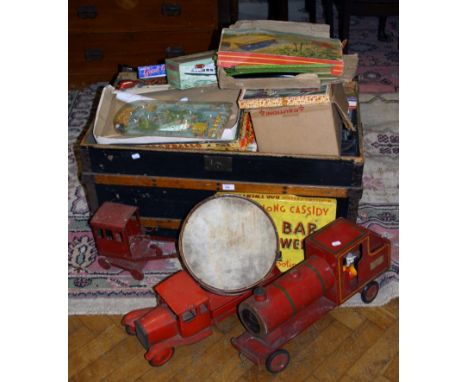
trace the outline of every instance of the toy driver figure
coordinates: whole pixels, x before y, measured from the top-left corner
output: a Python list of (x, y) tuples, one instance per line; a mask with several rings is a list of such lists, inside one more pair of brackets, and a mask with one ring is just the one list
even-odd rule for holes
[(357, 254), (353, 252), (349, 252), (344, 258), (343, 271), (347, 276), (349, 281), (357, 277), (357, 271), (354, 264), (356, 259), (358, 256)]

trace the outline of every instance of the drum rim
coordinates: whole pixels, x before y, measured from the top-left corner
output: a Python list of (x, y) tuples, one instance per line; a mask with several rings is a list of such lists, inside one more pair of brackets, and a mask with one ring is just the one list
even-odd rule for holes
[[(204, 199), (195, 205), (190, 211), (184, 220), (181, 227), (178, 240), (179, 256), (183, 266), (194, 279), (205, 289), (211, 292), (222, 295), (234, 295), (242, 293), (262, 283), (266, 279), (267, 279), (274, 269), (280, 254), (279, 245), (279, 236), (274, 221), (260, 203), (240, 195), (227, 193), (225, 194), (216, 194)], [(214, 199), (222, 198), (226, 198), (226, 197), (242, 199), (255, 205), (262, 211), (271, 223), (275, 237), (276, 248), (275, 251), (275, 258), (271, 266), (264, 276), (260, 280), (253, 284), (239, 289), (226, 291), (212, 286), (198, 278), (187, 263), (183, 251), (182, 240), (186, 225), (193, 213), (202, 205)]]

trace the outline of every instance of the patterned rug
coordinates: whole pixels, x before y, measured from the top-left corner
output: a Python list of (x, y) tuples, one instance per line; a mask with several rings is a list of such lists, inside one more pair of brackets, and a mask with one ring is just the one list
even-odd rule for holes
[[(152, 290), (153, 285), (181, 267), (177, 259), (162, 260), (150, 262), (144, 270), (145, 278), (141, 281), (134, 280), (127, 272), (113, 268), (107, 271), (100, 267), (96, 260), (97, 253), (88, 223), (90, 217), (83, 189), (78, 180), (78, 165), (75, 154), (80, 134), (89, 123), (94, 112), (99, 91), (104, 84), (96, 84), (81, 91), (69, 91), (68, 98), (69, 114), (68, 159), (69, 164), (68, 213), (69, 220), (68, 259), (69, 314), (122, 314), (132, 309), (154, 305), (155, 299)], [(381, 291), (372, 305), (381, 305), (398, 295), (398, 269), (399, 265), (398, 246), (398, 108), (398, 93), (378, 95), (365, 94), (360, 97), (365, 136), (364, 194), (360, 204), (358, 222), (363, 225), (389, 238), (392, 242), (392, 270), (384, 275), (381, 280)], [(362, 305), (358, 295), (346, 303), (353, 306)]]
[[(392, 37), (392, 42), (382, 42), (377, 39), (378, 17), (362, 17), (352, 16), (350, 20), (349, 53), (359, 53), (359, 59), (358, 76), (362, 93), (385, 93), (398, 92), (399, 86), (399, 17), (388, 17), (386, 27), (386, 33)], [(268, 11), (267, 0), (239, 0), (239, 19), (266, 19)], [(308, 22), (309, 15), (305, 9), (305, 0), (289, 0), (288, 4), (289, 20), (294, 21)], [(316, 2), (317, 10), (316, 15), (318, 23), (324, 23), (321, 1)], [(334, 8), (334, 34), (338, 36), (338, 12)]]

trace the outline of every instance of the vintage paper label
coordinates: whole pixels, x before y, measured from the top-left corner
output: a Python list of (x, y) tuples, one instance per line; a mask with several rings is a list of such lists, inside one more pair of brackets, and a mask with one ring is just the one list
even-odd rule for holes
[(282, 254), (281, 260), (277, 262), (277, 266), (280, 271), (284, 272), (303, 260), (304, 256), (303, 242), (304, 238), (332, 221), (336, 219), (336, 199), (299, 197), (293, 195), (273, 194), (241, 193), (237, 194), (253, 200), (260, 204), (267, 211), (274, 222), (279, 236), (279, 249)]

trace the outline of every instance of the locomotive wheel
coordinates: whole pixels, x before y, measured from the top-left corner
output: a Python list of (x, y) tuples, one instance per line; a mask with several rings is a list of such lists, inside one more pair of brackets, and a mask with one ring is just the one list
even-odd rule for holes
[(167, 348), (158, 353), (153, 359), (149, 362), (151, 366), (158, 367), (163, 365), (169, 361), (172, 357), (174, 353), (174, 347), (170, 347), (172, 348)]
[(135, 270), (131, 270), (133, 271), (130, 271), (131, 276), (135, 279), (139, 281), (143, 279), (144, 277), (143, 273), (139, 271)]
[(284, 370), (288, 365), (290, 360), (290, 356), (288, 351), (284, 349), (278, 349), (269, 355), (265, 362), (266, 368), (269, 372), (274, 373), (278, 373)]
[(98, 263), (102, 268), (107, 270), (110, 269), (111, 266), (109, 262), (103, 258), (99, 258), (98, 261)]
[(371, 282), (367, 284), (364, 288), (361, 293), (361, 298), (363, 302), (367, 304), (372, 302), (376, 297), (378, 293), (379, 289), (379, 284), (375, 281), (371, 281)]

